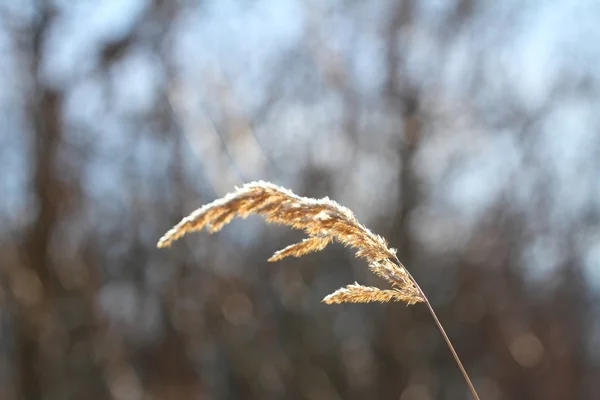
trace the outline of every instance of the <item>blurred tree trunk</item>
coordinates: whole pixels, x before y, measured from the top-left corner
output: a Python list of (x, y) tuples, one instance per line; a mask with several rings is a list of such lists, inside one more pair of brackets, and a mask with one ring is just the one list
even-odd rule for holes
[(396, 214), (397, 225), (389, 240), (397, 246), (400, 260), (410, 265), (412, 258), (412, 246), (410, 242), (409, 221), (410, 214), (419, 201), (418, 185), (413, 170), (414, 158), (419, 145), (422, 125), (419, 110), (420, 97), (419, 90), (408, 79), (405, 75), (400, 52), (399, 33), (407, 28), (412, 23), (414, 6), (412, 1), (405, 1), (394, 7), (390, 23), (384, 38), (387, 51), (387, 80), (385, 90), (385, 94), (391, 107), (402, 117), (402, 124), (398, 142), (398, 153), (400, 157), (401, 167), (398, 184), (401, 196), (401, 202)]
[(62, 97), (61, 93), (44, 86), (38, 78), (43, 48), (43, 42), (52, 18), (49, 13), (45, 11), (33, 33), (32, 42), (32, 51), (31, 80), (34, 84), (28, 103), (27, 112), (33, 124), (33, 130), (31, 135), (32, 189), (34, 196), (32, 202), (35, 206), (35, 217), (25, 237), (22, 253), (27, 255), (28, 267), (37, 277), (41, 285), (38, 298), (34, 304), (22, 305), (19, 315), (20, 393), (25, 400), (41, 399), (43, 396), (40, 333), (51, 317), (53, 297), (58, 286), (52, 273), (52, 268), (48, 253), (53, 231), (56, 225), (61, 194), (59, 180), (56, 174), (55, 164), (58, 148), (61, 141), (61, 119)]

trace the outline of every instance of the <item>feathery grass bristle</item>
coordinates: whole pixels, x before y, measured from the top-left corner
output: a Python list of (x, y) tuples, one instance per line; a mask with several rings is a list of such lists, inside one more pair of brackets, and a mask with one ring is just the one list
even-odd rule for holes
[(355, 283), (339, 289), (324, 298), (323, 301), (328, 304), (337, 304), (346, 302), (355, 303), (383, 302), (398, 301), (403, 301), (410, 305), (422, 301), (421, 297), (414, 297), (396, 289), (387, 290), (383, 290), (375, 287), (365, 286)]
[(380, 236), (375, 234), (359, 223), (350, 210), (327, 198), (315, 199), (298, 196), (286, 189), (264, 181), (259, 181), (246, 184), (235, 191), (196, 210), (170, 230), (159, 241), (157, 247), (166, 247), (189, 232), (198, 231), (206, 227), (211, 232), (216, 232), (236, 217), (244, 218), (253, 213), (264, 216), (267, 222), (286, 225), (307, 232), (308, 238), (276, 252), (268, 261), (277, 261), (289, 256), (299, 257), (309, 253), (323, 250), (332, 240), (357, 249), (356, 256), (366, 260), (372, 272), (394, 285), (393, 290), (385, 290), (357, 285), (350, 285), (335, 292), (324, 299), (326, 303), (387, 301), (403, 301), (409, 304), (424, 301), (421, 293), (411, 279), (404, 266), (397, 261), (395, 250), (388, 247), (386, 241)]

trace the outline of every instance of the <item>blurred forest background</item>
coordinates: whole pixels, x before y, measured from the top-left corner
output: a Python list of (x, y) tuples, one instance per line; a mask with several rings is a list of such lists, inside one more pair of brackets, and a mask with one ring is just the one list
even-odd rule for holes
[(273, 252), (302, 237), (298, 232), (265, 224), (258, 216), (235, 222), (216, 235), (193, 234), (169, 250), (155, 250), (157, 239), (183, 216), (246, 181), (265, 179), (312, 197), (330, 196), (353, 210), (361, 222), (388, 239), (430, 298), (483, 399), (597, 399), (600, 394), (600, 73), (600, 5), (597, 1), (370, 0), (186, 0), (56, 1), (2, 0), (0, 8), (0, 399), (128, 399), (385, 399), (418, 400), (471, 398), (459, 371), (424, 305), (385, 304), (325, 306), (319, 300), (337, 288), (351, 282), (382, 284), (352, 252), (338, 245), (307, 257), (270, 264), (265, 261)]

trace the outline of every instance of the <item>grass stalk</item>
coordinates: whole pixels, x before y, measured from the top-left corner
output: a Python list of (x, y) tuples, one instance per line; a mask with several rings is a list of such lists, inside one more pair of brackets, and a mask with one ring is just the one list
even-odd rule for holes
[[(453, 344), (446, 333), (433, 308), (429, 300), (425, 294), (420, 286), (411, 274), (407, 271), (409, 276), (415, 285), (422, 296), (427, 307), (438, 328), (455, 360), (475, 400), (480, 400), (480, 399), (471, 380), (458, 355), (454, 348)], [(395, 261), (401, 265), (403, 265), (397, 257), (395, 257)]]
[(339, 289), (324, 298), (323, 302), (329, 304), (350, 302), (355, 303), (400, 301), (411, 305), (420, 302), (424, 302), (443, 336), (475, 399), (479, 400), (477, 393), (451, 342), (425, 294), (415, 280), (396, 255), (396, 250), (388, 247), (384, 238), (375, 234), (358, 222), (351, 211), (328, 198), (316, 199), (298, 196), (288, 190), (267, 182), (260, 181), (247, 184), (233, 192), (198, 209), (182, 220), (164, 235), (156, 245), (161, 248), (166, 247), (189, 232), (198, 231), (206, 227), (211, 233), (218, 231), (235, 217), (244, 218), (253, 213), (264, 216), (267, 222), (286, 225), (305, 232), (309, 237), (276, 252), (269, 260), (273, 262), (289, 256), (299, 257), (308, 253), (322, 250), (330, 243), (335, 241), (352, 248), (356, 249), (356, 257), (366, 260), (370, 270), (390, 283), (392, 289), (381, 289), (355, 283)]

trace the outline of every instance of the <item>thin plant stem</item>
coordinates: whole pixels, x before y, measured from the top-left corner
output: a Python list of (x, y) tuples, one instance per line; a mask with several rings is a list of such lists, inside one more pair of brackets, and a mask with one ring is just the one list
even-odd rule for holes
[(459, 368), (462, 373), (467, 384), (475, 400), (480, 400), (472, 382), (450, 340), (436, 314), (431, 305), (429, 300), (419, 285), (414, 278), (406, 268), (402, 264), (396, 256), (395, 261), (405, 268), (410, 278), (415, 285), (422, 296), (423, 299), (440, 332), (445, 340), (449, 349), (451, 352)]

